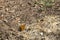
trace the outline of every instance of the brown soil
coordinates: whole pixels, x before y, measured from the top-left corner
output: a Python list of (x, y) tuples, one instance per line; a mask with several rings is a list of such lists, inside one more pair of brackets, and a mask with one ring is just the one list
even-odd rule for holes
[[(54, 5), (50, 7), (45, 7), (45, 10), (43, 10), (41, 9), (41, 5), (40, 4), (36, 4), (36, 1), (39, 2), (39, 0), (0, 0), (0, 40), (60, 40), (60, 0), (55, 0)], [(24, 24), (23, 25), (23, 26), (20, 25)]]

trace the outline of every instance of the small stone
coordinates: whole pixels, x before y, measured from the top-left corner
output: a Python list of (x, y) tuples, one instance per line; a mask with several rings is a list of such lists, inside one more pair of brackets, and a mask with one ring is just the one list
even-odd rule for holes
[(6, 8), (5, 11), (8, 11), (10, 9)]
[(52, 32), (49, 28), (48, 30), (48, 33)]
[(4, 22), (8, 22), (8, 20), (6, 19), (4, 19)]
[(9, 39), (4, 39), (7, 40)]
[(43, 32), (39, 33), (42, 35), (43, 35)]

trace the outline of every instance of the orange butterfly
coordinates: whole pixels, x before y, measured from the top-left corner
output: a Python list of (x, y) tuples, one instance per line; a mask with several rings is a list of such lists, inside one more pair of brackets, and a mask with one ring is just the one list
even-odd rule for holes
[(19, 28), (20, 31), (23, 31), (25, 28), (25, 24), (21, 24)]

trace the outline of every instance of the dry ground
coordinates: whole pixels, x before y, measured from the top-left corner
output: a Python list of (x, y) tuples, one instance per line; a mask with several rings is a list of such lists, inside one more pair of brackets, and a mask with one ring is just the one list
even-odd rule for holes
[(42, 1), (40, 0), (0, 0), (0, 40), (60, 40), (60, 0), (56, 0), (52, 3), (54, 4), (50, 6), (46, 6), (39, 3), (39, 1)]

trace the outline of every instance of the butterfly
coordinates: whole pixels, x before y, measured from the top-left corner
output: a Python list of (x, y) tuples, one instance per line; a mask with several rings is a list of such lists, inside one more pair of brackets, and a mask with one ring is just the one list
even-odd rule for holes
[(25, 30), (25, 24), (21, 24), (19, 28), (19, 31), (21, 31)]

